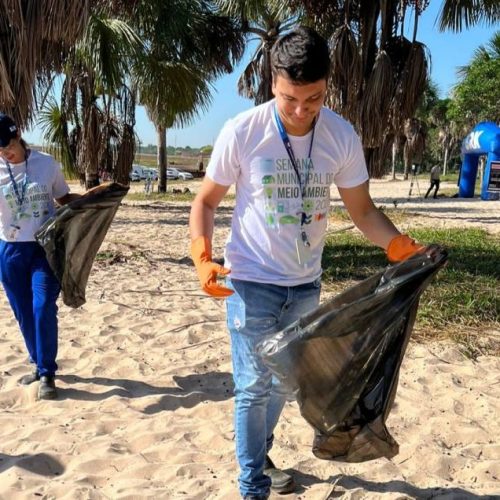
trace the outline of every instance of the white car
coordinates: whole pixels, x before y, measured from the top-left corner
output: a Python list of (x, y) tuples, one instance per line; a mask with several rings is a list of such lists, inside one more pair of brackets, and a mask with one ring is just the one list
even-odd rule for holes
[(139, 176), (139, 180), (143, 180), (147, 178), (147, 175), (146, 175), (148, 168), (141, 165), (135, 164), (133, 164), (130, 176), (134, 175), (134, 177), (135, 177)]
[(192, 174), (188, 172), (184, 171), (178, 169), (173, 167), (169, 167), (166, 172), (170, 171), (176, 176), (175, 178), (186, 180), (192, 179), (194, 178)]
[(167, 168), (166, 175), (167, 179), (169, 179), (174, 180), (179, 178), (178, 172), (175, 170), (177, 169)]
[(132, 182), (136, 182), (141, 180), (141, 176), (138, 172), (134, 171), (132, 171), (131, 173), (130, 171), (129, 177)]

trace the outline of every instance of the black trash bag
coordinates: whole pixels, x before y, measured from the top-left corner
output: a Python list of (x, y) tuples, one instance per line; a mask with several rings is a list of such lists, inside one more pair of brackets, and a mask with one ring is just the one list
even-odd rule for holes
[(395, 397), (400, 367), (415, 320), (420, 295), (428, 285), (432, 278), (447, 261), (447, 252), (439, 246), (430, 246), (424, 253), (392, 266), (352, 287), (283, 330), (259, 343), (258, 350), (264, 362), (296, 397), (302, 415), (315, 429), (313, 452), (318, 458), (360, 462), (382, 457), (393, 458), (400, 448), (388, 431), (385, 424)]
[(46, 221), (35, 235), (36, 240), (44, 249), (50, 266), (60, 283), (63, 302), (70, 307), (76, 308), (85, 303), (85, 291), (90, 271), (99, 248), (106, 234), (121, 201), (128, 191), (129, 187), (116, 183), (111, 183), (94, 188), (83, 196), (58, 209), (52, 218)]

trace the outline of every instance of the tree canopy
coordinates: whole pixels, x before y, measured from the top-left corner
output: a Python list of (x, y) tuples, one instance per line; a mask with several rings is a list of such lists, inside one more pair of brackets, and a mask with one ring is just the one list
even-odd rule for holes
[(500, 124), (500, 31), (497, 31), (486, 46), (480, 46), (475, 52), (471, 62), (460, 70), (460, 80), (453, 90), (449, 118), (469, 128), (481, 121), (492, 121)]

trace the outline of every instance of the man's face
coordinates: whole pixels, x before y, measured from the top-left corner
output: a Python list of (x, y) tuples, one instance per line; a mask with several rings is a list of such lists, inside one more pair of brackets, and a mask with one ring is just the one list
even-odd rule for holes
[(273, 80), (272, 90), (276, 100), (278, 112), (288, 134), (298, 136), (307, 134), (311, 129), (314, 119), (318, 114), (324, 102), (327, 86), (326, 79), (322, 79), (313, 83), (303, 84), (299, 85), (284, 77), (277, 75)]

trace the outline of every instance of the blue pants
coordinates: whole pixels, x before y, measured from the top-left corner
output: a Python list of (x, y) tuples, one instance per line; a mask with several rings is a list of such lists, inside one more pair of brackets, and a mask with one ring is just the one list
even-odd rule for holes
[(306, 313), (318, 307), (320, 292), (320, 280), (310, 283), (293, 287), (288, 287), (227, 279), (227, 286), (236, 292), (226, 300), (227, 312), (227, 322), (231, 340), (233, 375), (235, 386), (235, 409), (234, 420), (236, 439), (236, 453), (240, 468), (239, 484), (241, 495), (269, 495), (271, 480), (264, 473), (265, 456), (272, 446), (274, 430), (287, 397), (286, 391), (278, 380), (262, 362), (255, 349), (258, 343), (267, 336), (283, 329)]
[(4, 288), (10, 304), (22, 332), (31, 362), (35, 363), (40, 376), (54, 376), (57, 369), (56, 361), (58, 342), (57, 307), (56, 303), (60, 290), (60, 286), (47, 261), (42, 247), (37, 242), (6, 242), (0, 240), (0, 279)]

